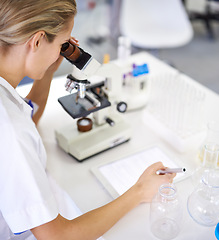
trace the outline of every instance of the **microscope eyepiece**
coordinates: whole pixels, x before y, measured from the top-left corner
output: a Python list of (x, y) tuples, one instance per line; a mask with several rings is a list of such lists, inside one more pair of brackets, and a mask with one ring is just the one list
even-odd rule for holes
[(62, 53), (66, 52), (66, 51), (69, 47), (70, 43), (69, 45), (69, 42), (67, 42), (63, 44), (62, 43), (61, 52)]
[(70, 42), (67, 42), (63, 44), (61, 48), (60, 54), (64, 57), (71, 63), (76, 66), (79, 70), (83, 69), (83, 68), (92, 58), (92, 56), (88, 53), (84, 51), (84, 50)]
[(75, 45), (70, 43), (71, 42), (67, 42), (62, 45), (60, 54), (63, 56), (73, 64), (74, 64), (75, 61), (77, 61), (81, 54), (81, 52), (79, 48)]

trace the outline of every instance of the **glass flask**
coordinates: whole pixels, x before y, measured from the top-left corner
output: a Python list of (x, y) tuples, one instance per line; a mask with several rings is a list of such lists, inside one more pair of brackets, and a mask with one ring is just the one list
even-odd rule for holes
[[(219, 146), (219, 122), (217, 121), (212, 121), (207, 124), (207, 134), (203, 144), (200, 150), (199, 157), (202, 163), (204, 158), (205, 145), (208, 144), (213, 144), (211, 143), (218, 144)], [(219, 166), (219, 160), (218, 162), (218, 168)]]
[(204, 172), (204, 173), (202, 177), (201, 183), (198, 185), (189, 197), (187, 203), (187, 208), (190, 215), (196, 222), (202, 225), (207, 226), (212, 226), (216, 225), (219, 221), (219, 170), (213, 169), (209, 169)]
[(168, 240), (173, 239), (177, 236), (180, 231), (180, 227), (182, 219), (182, 207), (179, 199), (177, 195), (177, 190), (174, 184), (163, 184), (165, 185), (161, 185), (158, 192), (153, 199), (150, 205), (150, 225), (152, 233), (158, 238), (164, 240)]
[(219, 169), (219, 144), (212, 142), (213, 143), (208, 143), (204, 145), (203, 150), (203, 158), (201, 166), (197, 168), (194, 172), (192, 176), (192, 179), (194, 186), (198, 185), (201, 181), (203, 175), (205, 171), (208, 171), (208, 169)]

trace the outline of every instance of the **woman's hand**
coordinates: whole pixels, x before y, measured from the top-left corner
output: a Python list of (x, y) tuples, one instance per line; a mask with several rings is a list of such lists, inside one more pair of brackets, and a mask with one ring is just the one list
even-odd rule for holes
[(151, 202), (151, 201), (153, 197), (157, 192), (160, 186), (161, 185), (165, 183), (171, 183), (176, 175), (175, 173), (170, 174), (158, 175), (156, 172), (161, 169), (165, 169), (165, 168), (161, 162), (156, 162), (158, 163), (153, 164), (146, 169), (140, 177), (136, 184), (132, 187), (137, 188), (140, 190), (142, 202)]
[(72, 37), (69, 39), (69, 41), (70, 43), (75, 45), (79, 46), (79, 42), (76, 38)]
[(156, 175), (156, 171), (160, 169), (166, 169), (161, 162), (154, 164), (147, 168), (141, 176), (136, 184), (130, 189), (122, 195), (113, 201), (101, 207), (86, 213), (77, 218), (75, 218), (72, 220), (66, 220), (60, 214), (56, 219), (45, 224), (39, 226), (31, 230), (37, 239), (73, 239), (72, 236), (77, 240), (84, 239), (96, 239), (102, 235), (107, 231), (120, 219), (127, 213), (141, 202), (149, 202), (152, 198), (158, 189), (161, 184), (168, 182), (172, 182), (173, 178), (175, 174)]

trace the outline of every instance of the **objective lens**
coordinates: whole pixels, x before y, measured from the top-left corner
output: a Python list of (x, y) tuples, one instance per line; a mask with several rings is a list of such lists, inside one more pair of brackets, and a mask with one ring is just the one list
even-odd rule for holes
[(80, 98), (85, 98), (86, 89), (86, 85), (84, 84), (79, 84), (78, 87), (78, 94)]

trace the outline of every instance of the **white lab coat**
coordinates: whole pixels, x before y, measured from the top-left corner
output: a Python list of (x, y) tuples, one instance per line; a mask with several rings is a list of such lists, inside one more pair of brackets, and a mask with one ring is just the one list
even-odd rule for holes
[[(79, 210), (65, 192), (63, 192), (45, 170), (46, 166), (46, 153), (40, 136), (31, 118), (31, 107), (21, 98), (13, 87), (6, 81), (0, 77), (0, 197), (0, 239), (35, 239), (29, 230), (30, 229), (48, 222), (56, 218), (59, 213), (70, 219), (75, 217), (80, 214)], [(14, 233), (20, 233), (25, 232), (15, 236)]]

